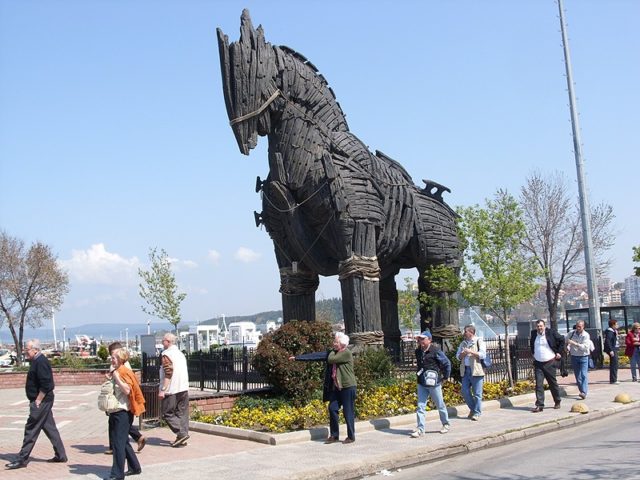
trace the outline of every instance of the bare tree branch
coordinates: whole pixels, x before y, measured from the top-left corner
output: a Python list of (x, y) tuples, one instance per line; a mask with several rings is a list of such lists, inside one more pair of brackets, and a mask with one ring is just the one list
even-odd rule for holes
[[(562, 287), (568, 282), (585, 276), (584, 248), (579, 207), (571, 201), (565, 176), (558, 172), (546, 176), (539, 172), (534, 172), (526, 179), (526, 183), (521, 189), (520, 204), (524, 214), (523, 219), (527, 227), (527, 234), (522, 243), (523, 248), (533, 257), (544, 272), (545, 290), (551, 328), (557, 328), (557, 313)], [(591, 214), (591, 222), (593, 249), (597, 273), (602, 274), (608, 271), (612, 260), (605, 256), (615, 242), (615, 233), (611, 231), (611, 223), (615, 217), (612, 207), (603, 203), (593, 208)]]

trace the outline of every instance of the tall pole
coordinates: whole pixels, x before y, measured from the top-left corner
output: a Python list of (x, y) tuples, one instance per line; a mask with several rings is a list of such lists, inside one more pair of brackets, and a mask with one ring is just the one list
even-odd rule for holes
[(586, 189), (582, 151), (582, 145), (578, 114), (573, 82), (568, 39), (566, 29), (563, 4), (562, 0), (558, 0), (566, 73), (570, 107), (574, 148), (579, 194), (579, 200), (584, 248), (586, 273), (589, 301), (589, 311), (590, 327), (597, 329), (599, 336), (602, 332), (600, 318), (598, 293), (597, 289), (593, 253), (590, 212), (588, 196)]
[(53, 349), (56, 350), (58, 349), (56, 333), (55, 318), (55, 311), (52, 307), (52, 323), (53, 335), (54, 345)]

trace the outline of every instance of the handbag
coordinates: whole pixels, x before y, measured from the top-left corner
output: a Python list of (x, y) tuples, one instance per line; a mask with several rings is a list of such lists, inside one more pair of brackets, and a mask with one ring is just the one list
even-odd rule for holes
[(432, 387), (437, 385), (439, 376), (438, 372), (434, 370), (423, 370), (425, 371), (421, 371), (420, 375), (422, 376), (423, 384), (428, 387)]
[(589, 355), (588, 362), (588, 368), (591, 369), (595, 369), (595, 364), (593, 358), (590, 356)]
[(107, 413), (111, 413), (121, 409), (120, 403), (115, 395), (115, 387), (113, 381), (108, 380), (102, 384), (100, 388), (100, 393), (98, 397), (98, 409)]

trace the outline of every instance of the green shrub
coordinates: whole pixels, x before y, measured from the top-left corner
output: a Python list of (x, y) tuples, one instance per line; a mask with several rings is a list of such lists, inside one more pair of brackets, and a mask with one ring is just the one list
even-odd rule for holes
[(357, 355), (354, 360), (354, 369), (359, 389), (365, 389), (389, 380), (393, 379), (394, 365), (390, 355), (385, 349), (381, 349), (367, 348)]
[(137, 369), (141, 369), (142, 367), (142, 356), (140, 355), (138, 356), (130, 357), (129, 361), (131, 368), (135, 370)]
[(97, 352), (97, 356), (103, 361), (101, 362), (107, 362), (107, 357), (108, 359), (109, 355), (108, 349), (106, 345), (102, 344), (99, 348)]
[(292, 320), (277, 330), (266, 334), (259, 344), (251, 364), (280, 393), (291, 399), (294, 404), (299, 405), (305, 403), (313, 396), (315, 391), (322, 387), (324, 372), (326, 366), (325, 362), (302, 362), (290, 361), (288, 357), (313, 352), (326, 351), (331, 348), (334, 334), (331, 326), (328, 322), (313, 322)]
[(241, 395), (234, 403), (234, 407), (241, 408), (249, 408), (247, 409), (258, 408), (264, 410), (273, 410), (290, 404), (290, 401), (286, 398), (280, 395), (275, 395), (270, 392), (265, 393)]

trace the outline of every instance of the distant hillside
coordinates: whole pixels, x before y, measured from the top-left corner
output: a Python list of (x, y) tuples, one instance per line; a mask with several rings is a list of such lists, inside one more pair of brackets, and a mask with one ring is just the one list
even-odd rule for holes
[[(57, 340), (62, 341), (64, 335), (68, 340), (75, 341), (75, 334), (87, 335), (103, 341), (118, 340), (124, 340), (128, 337), (133, 342), (137, 336), (147, 333), (147, 324), (119, 323), (96, 323), (64, 328), (58, 324), (56, 330)], [(328, 321), (332, 323), (339, 323), (343, 320), (341, 298), (333, 298), (316, 301), (316, 319)], [(282, 317), (282, 310), (268, 311), (245, 316), (225, 316), (227, 325), (234, 322), (248, 321), (263, 325), (270, 321), (276, 321)], [(36, 329), (25, 327), (24, 339), (37, 338), (45, 342), (53, 341), (53, 332), (50, 325), (45, 325)], [(172, 330), (171, 326), (167, 321), (151, 320), (151, 333), (160, 334)], [(0, 344), (13, 344), (13, 340), (6, 326), (1, 326), (0, 331)], [(183, 320), (178, 326), (181, 331), (188, 330), (190, 326), (197, 323)], [(217, 324), (220, 318), (213, 318), (199, 323), (203, 324)]]
[[(316, 319), (329, 321), (331, 323), (341, 323), (343, 318), (342, 311), (342, 305), (340, 297), (316, 301)], [(270, 321), (276, 321), (282, 317), (282, 310), (255, 313), (257, 314), (241, 316), (226, 316), (225, 319), (227, 325), (234, 322), (253, 322), (259, 325), (265, 324)], [(201, 322), (201, 324), (216, 324), (220, 318), (214, 318)]]

